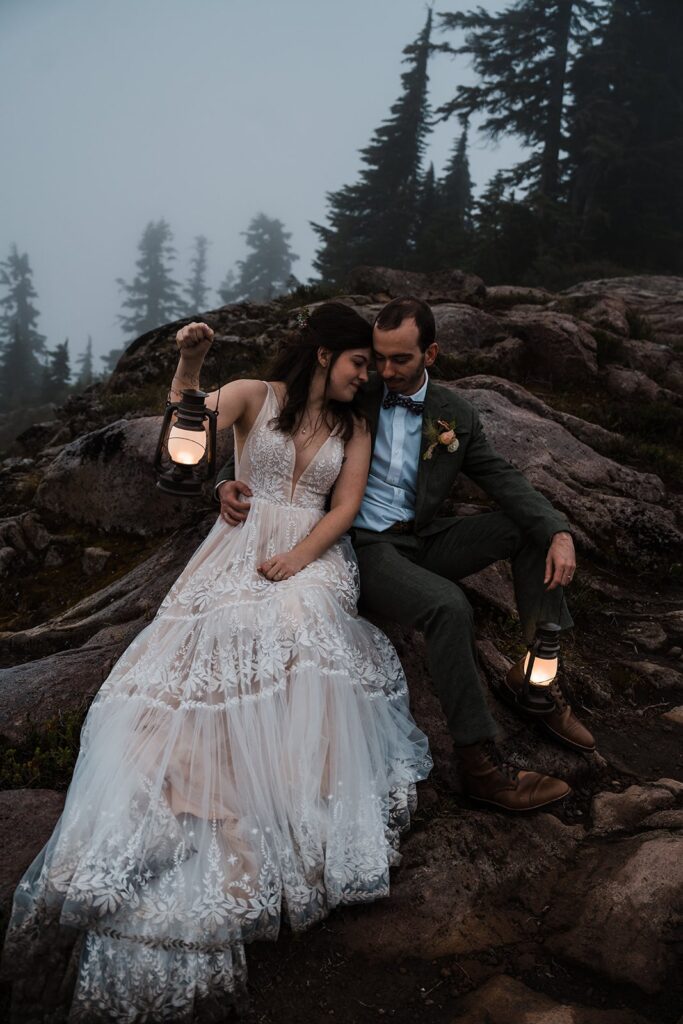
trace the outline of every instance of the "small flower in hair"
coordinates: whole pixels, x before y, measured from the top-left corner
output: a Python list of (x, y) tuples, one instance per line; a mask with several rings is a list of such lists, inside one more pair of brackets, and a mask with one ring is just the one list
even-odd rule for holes
[(301, 330), (307, 327), (309, 322), (309, 318), (308, 311), (305, 309), (297, 312), (295, 319), (296, 326)]

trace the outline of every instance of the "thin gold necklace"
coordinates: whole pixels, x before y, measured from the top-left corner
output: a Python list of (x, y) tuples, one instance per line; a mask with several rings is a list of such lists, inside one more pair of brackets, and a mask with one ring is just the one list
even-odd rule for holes
[[(295, 433), (299, 433), (305, 437), (311, 427), (313, 422), (309, 412), (305, 411), (308, 418), (308, 426), (303, 426), (304, 419), (303, 418), (303, 414), (298, 428)], [(321, 420), (316, 423), (316, 424), (310, 436), (306, 440), (302, 447), (307, 447), (312, 441), (323, 425)]]

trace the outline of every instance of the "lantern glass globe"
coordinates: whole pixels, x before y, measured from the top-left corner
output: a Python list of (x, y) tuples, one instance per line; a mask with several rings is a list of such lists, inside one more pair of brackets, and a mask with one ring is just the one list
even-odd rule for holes
[(204, 429), (198, 430), (189, 430), (173, 425), (170, 430), (168, 440), (168, 452), (171, 459), (176, 463), (187, 465), (195, 465), (200, 462), (206, 450), (206, 433)]
[[(530, 681), (533, 685), (550, 685), (556, 676), (558, 668), (558, 661), (556, 658), (550, 659), (545, 659), (536, 657), (533, 662)], [(524, 666), (525, 672), (528, 666), (530, 654), (528, 653), (525, 660)]]

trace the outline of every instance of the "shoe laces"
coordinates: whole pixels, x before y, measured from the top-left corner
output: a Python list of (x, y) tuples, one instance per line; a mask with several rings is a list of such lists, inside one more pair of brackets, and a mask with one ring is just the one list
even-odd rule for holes
[(564, 711), (569, 705), (567, 700), (558, 682), (555, 679), (550, 685), (550, 693), (560, 711)]
[(489, 739), (485, 741), (484, 746), (486, 753), (499, 771), (507, 778), (512, 781), (516, 779), (520, 769), (516, 767), (512, 764), (504, 760), (501, 752), (493, 739)]

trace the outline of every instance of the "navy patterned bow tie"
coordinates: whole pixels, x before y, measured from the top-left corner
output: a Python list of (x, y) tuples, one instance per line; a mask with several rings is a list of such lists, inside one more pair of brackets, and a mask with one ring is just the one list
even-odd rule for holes
[(424, 402), (415, 401), (410, 397), (395, 393), (388, 392), (383, 400), (382, 407), (388, 409), (398, 406), (402, 406), (412, 413), (422, 415), (424, 407)]

